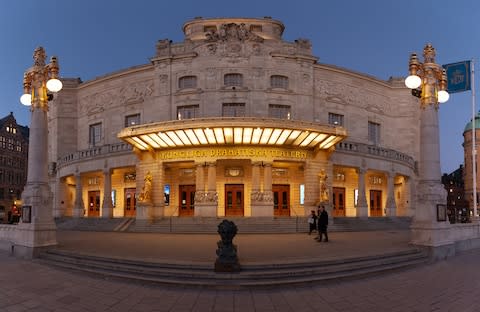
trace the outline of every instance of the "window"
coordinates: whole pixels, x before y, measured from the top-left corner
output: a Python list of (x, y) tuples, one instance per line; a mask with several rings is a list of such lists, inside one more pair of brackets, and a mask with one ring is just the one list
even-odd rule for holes
[(378, 145), (380, 142), (380, 124), (372, 122), (368, 122), (368, 140), (372, 143), (376, 145)]
[(232, 73), (230, 74), (226, 74), (224, 77), (224, 85), (227, 86), (243, 86), (243, 78), (242, 74), (236, 73)]
[(179, 79), (179, 89), (194, 88), (198, 87), (197, 86), (197, 77), (195, 76), (184, 76)]
[(291, 107), (287, 105), (282, 105), (270, 104), (269, 107), (269, 117), (281, 119), (290, 119), (291, 117)]
[(140, 114), (132, 114), (134, 115), (129, 115), (125, 117), (125, 127), (134, 126), (140, 124)]
[(6, 126), (6, 131), (10, 133), (16, 134), (16, 128), (12, 125), (11, 124), (8, 126)]
[(14, 150), (14, 140), (11, 138), (9, 138), (8, 141), (8, 149), (10, 150)]
[(224, 103), (222, 109), (222, 116), (225, 117), (245, 117), (245, 103)]
[(210, 32), (215, 33), (217, 29), (215, 25), (207, 25), (205, 26), (204, 27), (204, 32)]
[(5, 195), (4, 189), (5, 188), (0, 188), (0, 199), (4, 199), (5, 197), (5, 196), (4, 193)]
[(288, 77), (280, 75), (272, 75), (270, 81), (271, 79), (271, 88), (277, 88), (288, 89)]
[(102, 124), (101, 123), (97, 123), (89, 126), (89, 143), (93, 146), (97, 145), (100, 143), (101, 137), (101, 128)]
[(189, 119), (193, 119), (199, 117), (199, 105), (189, 105), (187, 106), (178, 106), (177, 109), (177, 118), (178, 120)]
[(332, 113), (329, 113), (328, 118), (328, 122), (330, 125), (343, 126), (344, 124), (344, 115)]
[(6, 138), (2, 136), (0, 136), (0, 143), (2, 148), (6, 148)]
[(21, 152), (22, 150), (21, 142), (20, 141), (16, 141), (16, 150), (17, 152)]
[(250, 31), (253, 32), (262, 32), (262, 26), (260, 25), (251, 25), (250, 27)]

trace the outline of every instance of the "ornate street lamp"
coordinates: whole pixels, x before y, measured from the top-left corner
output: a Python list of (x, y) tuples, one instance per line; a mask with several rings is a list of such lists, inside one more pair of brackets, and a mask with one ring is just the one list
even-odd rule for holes
[(23, 80), (24, 92), (20, 100), (23, 105), (31, 105), (31, 119), (29, 137), (28, 164), (27, 181), (22, 197), (22, 220), (17, 229), (23, 232), (17, 244), (24, 249), (22, 253), (27, 256), (35, 256), (35, 250), (56, 244), (56, 228), (53, 216), (53, 195), (49, 186), (48, 167), (48, 123), (47, 119), (48, 101), (54, 98), (52, 92), (59, 92), (62, 88), (62, 83), (58, 79), (59, 67), (56, 56), (51, 58), (50, 63), (46, 64), (46, 55), (43, 47), (37, 47), (33, 53), (34, 65), (25, 71)]
[(405, 85), (412, 90), (421, 87), (421, 100), (422, 106), (433, 104), (438, 108), (438, 103), (443, 103), (449, 100), (449, 95), (446, 90), (447, 82), (446, 73), (442, 66), (435, 63), (435, 50), (430, 43), (425, 46), (423, 55), (425, 59), (423, 63), (419, 62), (416, 52), (411, 54), (409, 64), (409, 71), (410, 75), (405, 79)]
[(424, 62), (419, 61), (416, 54), (412, 53), (410, 57), (409, 68), (410, 76), (405, 79), (405, 83), (408, 88), (415, 89), (420, 88), (420, 158), (418, 167), (419, 171), (419, 181), (416, 189), (417, 197), (414, 219), (412, 225), (412, 242), (416, 244), (436, 247), (447, 243), (449, 239), (445, 231), (448, 226), (445, 222), (439, 222), (437, 217), (438, 209), (442, 209), (446, 199), (446, 192), (441, 182), (438, 113), (439, 104), (447, 101), (449, 97), (446, 91), (446, 75), (441, 65), (435, 63), (435, 49), (428, 43), (423, 50)]

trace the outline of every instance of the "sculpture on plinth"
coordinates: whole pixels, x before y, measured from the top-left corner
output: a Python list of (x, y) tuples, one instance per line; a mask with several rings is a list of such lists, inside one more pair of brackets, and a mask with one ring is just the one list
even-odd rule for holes
[(237, 232), (237, 227), (233, 221), (229, 221), (225, 219), (218, 226), (218, 232), (221, 237), (221, 240), (217, 242), (218, 249), (216, 250), (217, 258), (215, 264), (215, 272), (236, 272), (240, 271), (240, 265), (238, 260), (237, 251), (237, 246), (233, 244), (233, 239)]

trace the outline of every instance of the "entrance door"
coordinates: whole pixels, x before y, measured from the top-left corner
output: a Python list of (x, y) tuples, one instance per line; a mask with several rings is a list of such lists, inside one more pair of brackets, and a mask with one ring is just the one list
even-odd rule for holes
[(100, 215), (100, 191), (89, 191), (88, 194), (88, 217), (99, 217)]
[(194, 209), (195, 185), (180, 185), (179, 188), (179, 216), (194, 216)]
[(290, 204), (289, 206), (290, 198), (290, 189), (289, 185), (272, 185), (273, 198), (274, 202), (274, 216), (290, 216)]
[(380, 217), (383, 215), (382, 212), (382, 191), (376, 190), (370, 190), (370, 216), (373, 217)]
[(136, 216), (136, 197), (135, 192), (136, 194), (136, 188), (127, 188), (123, 191), (125, 192), (124, 203), (124, 216), (127, 217), (132, 217)]
[(225, 184), (225, 216), (244, 216), (244, 184)]
[(333, 195), (332, 199), (333, 201), (333, 217), (342, 217), (346, 216), (345, 207), (345, 188), (335, 187), (334, 186), (332, 190), (333, 191)]

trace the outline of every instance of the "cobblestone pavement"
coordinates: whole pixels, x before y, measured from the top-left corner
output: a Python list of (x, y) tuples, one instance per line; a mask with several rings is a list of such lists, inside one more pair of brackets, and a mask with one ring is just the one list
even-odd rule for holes
[(58, 269), (30, 261), (16, 259), (0, 251), (0, 311), (63, 311), (191, 311), (321, 311), (386, 311), (390, 312), (405, 311), (453, 311), (457, 312), (480, 311), (480, 271), (478, 265), (480, 261), (480, 250), (475, 250), (432, 264), (359, 280), (298, 287), (286, 287), (263, 290), (226, 291), (184, 288), (169, 288), (164, 286), (146, 285), (125, 281), (109, 280)]

